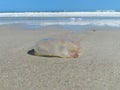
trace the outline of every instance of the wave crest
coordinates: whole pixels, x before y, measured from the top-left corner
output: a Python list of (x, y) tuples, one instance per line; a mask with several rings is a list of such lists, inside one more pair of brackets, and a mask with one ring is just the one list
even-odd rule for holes
[(77, 17), (82, 16), (86, 17), (95, 16), (99, 16), (104, 17), (102, 16), (112, 17), (110, 16), (115, 17), (116, 17), (120, 16), (120, 12), (112, 11), (97, 11), (95, 12), (28, 12), (14, 13), (0, 13), (0, 17)]

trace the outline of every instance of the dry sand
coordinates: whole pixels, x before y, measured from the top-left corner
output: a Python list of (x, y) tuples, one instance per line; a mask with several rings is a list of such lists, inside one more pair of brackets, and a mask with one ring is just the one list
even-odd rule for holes
[[(52, 30), (52, 28), (44, 30), (23, 30), (23, 28), (21, 28), (10, 26), (1, 26), (0, 29), (0, 90), (120, 90), (120, 31), (110, 30), (111, 31), (103, 30), (99, 30), (94, 32), (92, 31), (80, 31), (76, 32), (65, 30)], [(80, 57), (76, 59), (68, 58), (70, 59), (56, 58), (50, 58), (33, 56), (26, 53), (30, 50), (31, 50), (36, 41), (37, 41), (44, 38), (50, 38), (48, 37), (60, 38), (58, 37), (67, 38), (74, 40), (80, 41), (81, 45), (81, 50)]]

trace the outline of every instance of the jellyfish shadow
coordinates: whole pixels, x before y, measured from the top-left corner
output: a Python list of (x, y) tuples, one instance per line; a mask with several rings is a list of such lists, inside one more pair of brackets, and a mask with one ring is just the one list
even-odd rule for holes
[[(44, 55), (37, 55), (40, 57), (53, 58), (57, 57), (55, 58), (62, 58), (58, 56), (54, 56)], [(38, 56), (36, 55), (35, 54), (35, 50), (33, 49), (30, 50), (26, 53), (33, 56)]]
[(27, 54), (35, 56), (35, 51), (36, 50), (32, 49), (28, 51)]

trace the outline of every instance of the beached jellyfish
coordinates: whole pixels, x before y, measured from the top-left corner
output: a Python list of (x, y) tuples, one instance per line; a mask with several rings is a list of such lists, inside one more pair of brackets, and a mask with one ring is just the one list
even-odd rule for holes
[(39, 43), (38, 41), (34, 47), (34, 55), (39, 56), (54, 57), (71, 58), (77, 58), (79, 55), (80, 48), (80, 44), (78, 42), (70, 41), (72, 40), (58, 39), (42, 39), (44, 40), (40, 40)]

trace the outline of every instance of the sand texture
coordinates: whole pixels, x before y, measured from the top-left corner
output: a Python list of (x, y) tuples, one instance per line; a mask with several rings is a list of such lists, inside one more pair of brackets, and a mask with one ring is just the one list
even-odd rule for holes
[[(116, 30), (110, 30), (84, 31), (80, 31), (76, 32), (65, 30), (55, 30), (55, 28), (48, 30), (48, 28), (43, 30), (29, 30), (21, 28), (11, 26), (7, 25), (9, 26), (1, 26), (0, 29), (0, 90), (120, 90), (120, 31)], [(56, 38), (67, 38), (73, 40), (80, 41), (80, 56), (77, 58), (67, 58), (47, 57), (39, 57), (28, 54), (27, 52), (32, 49), (33, 45), (40, 39), (49, 38), (49, 37)]]

